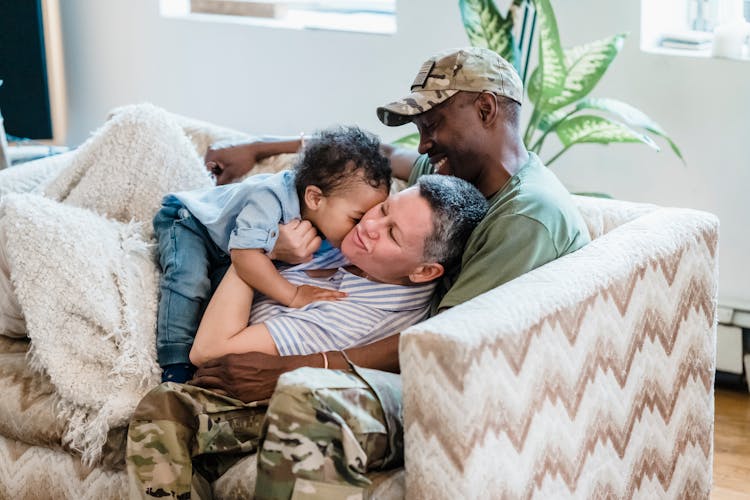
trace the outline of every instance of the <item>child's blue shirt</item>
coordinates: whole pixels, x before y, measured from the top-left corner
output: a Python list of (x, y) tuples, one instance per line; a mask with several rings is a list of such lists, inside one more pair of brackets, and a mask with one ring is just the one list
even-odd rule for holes
[(261, 249), (268, 253), (272, 251), (278, 237), (278, 225), (300, 217), (300, 206), (294, 183), (294, 171), (286, 170), (275, 174), (257, 174), (240, 183), (234, 183), (221, 186), (168, 194), (164, 200), (177, 199), (197, 219), (205, 226), (210, 236), (217, 246), (228, 254), (231, 249)]

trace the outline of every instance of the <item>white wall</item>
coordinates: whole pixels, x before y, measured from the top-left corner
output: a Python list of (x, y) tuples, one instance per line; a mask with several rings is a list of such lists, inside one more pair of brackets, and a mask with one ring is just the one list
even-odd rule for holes
[[(63, 0), (61, 5), (68, 95), (69, 144), (79, 143), (100, 124), (110, 107), (147, 100), (173, 111), (256, 133), (294, 134), (337, 123), (356, 123), (391, 140), (413, 130), (410, 126), (397, 129), (384, 128), (376, 119), (375, 107), (406, 92), (420, 63), (434, 51), (467, 43), (455, 0), (398, 0), (398, 35), (383, 36), (317, 31), (298, 31), (159, 18), (157, 0)], [(553, 0), (564, 45), (573, 45), (629, 30), (626, 46), (597, 90), (595, 95), (619, 98), (640, 108), (660, 123), (680, 145), (688, 163), (685, 167), (667, 149), (658, 154), (641, 145), (579, 146), (566, 153), (553, 167), (572, 191), (604, 191), (619, 198), (709, 210), (721, 217), (721, 297), (742, 300), (750, 310), (750, 237), (748, 233), (750, 164), (750, 62), (681, 58), (641, 53), (639, 43), (640, 2), (608, 0)], [(541, 156), (548, 159), (557, 149), (551, 142)]]

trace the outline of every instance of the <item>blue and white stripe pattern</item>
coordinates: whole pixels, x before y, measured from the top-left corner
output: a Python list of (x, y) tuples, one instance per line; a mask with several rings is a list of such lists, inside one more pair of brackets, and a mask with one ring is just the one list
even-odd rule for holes
[[(399, 332), (427, 317), (435, 283), (411, 286), (396, 285), (374, 282), (351, 273), (342, 268), (349, 263), (336, 249), (316, 257), (313, 261), (280, 271), (290, 283), (297, 285), (305, 284), (342, 291), (348, 294), (346, 298), (336, 301), (321, 301), (312, 303), (302, 308), (289, 308), (261, 295), (255, 299), (250, 324), (265, 323), (281, 355), (308, 354), (331, 350), (338, 350), (368, 344)], [(305, 271), (310, 269), (338, 269), (332, 276), (325, 278), (311, 278)]]

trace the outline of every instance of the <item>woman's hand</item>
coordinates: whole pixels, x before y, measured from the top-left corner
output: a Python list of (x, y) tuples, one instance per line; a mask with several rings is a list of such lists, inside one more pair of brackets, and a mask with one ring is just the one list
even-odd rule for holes
[(317, 301), (328, 301), (337, 300), (346, 297), (347, 293), (334, 290), (322, 288), (310, 285), (298, 285), (296, 291), (296, 292), (289, 307), (294, 308), (300, 308)]
[(242, 354), (230, 354), (207, 362), (197, 370), (190, 384), (198, 386), (227, 395), (245, 402), (259, 401), (269, 399), (275, 389), (279, 376), (284, 373), (304, 366), (323, 367), (323, 358), (321, 354), (289, 356), (276, 356), (253, 352)]
[(228, 143), (224, 142), (211, 145), (206, 153), (204, 160), (206, 168), (214, 175), (217, 185), (221, 185), (230, 183), (240, 178), (252, 169), (258, 160), (258, 155), (257, 143), (253, 142), (239, 143)]

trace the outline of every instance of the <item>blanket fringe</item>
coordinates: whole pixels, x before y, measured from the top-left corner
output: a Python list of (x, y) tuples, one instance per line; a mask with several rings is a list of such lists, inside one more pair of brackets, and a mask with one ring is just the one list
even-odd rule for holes
[(84, 465), (91, 467), (97, 465), (101, 459), (103, 449), (106, 443), (110, 429), (127, 424), (128, 418), (122, 415), (128, 415), (137, 404), (140, 396), (128, 395), (130, 396), (111, 400), (106, 403), (99, 410), (95, 410), (81, 407), (71, 407), (63, 400), (58, 401), (58, 418), (66, 419), (67, 425), (62, 440), (63, 445), (67, 446), (72, 450), (81, 454), (81, 460)]

